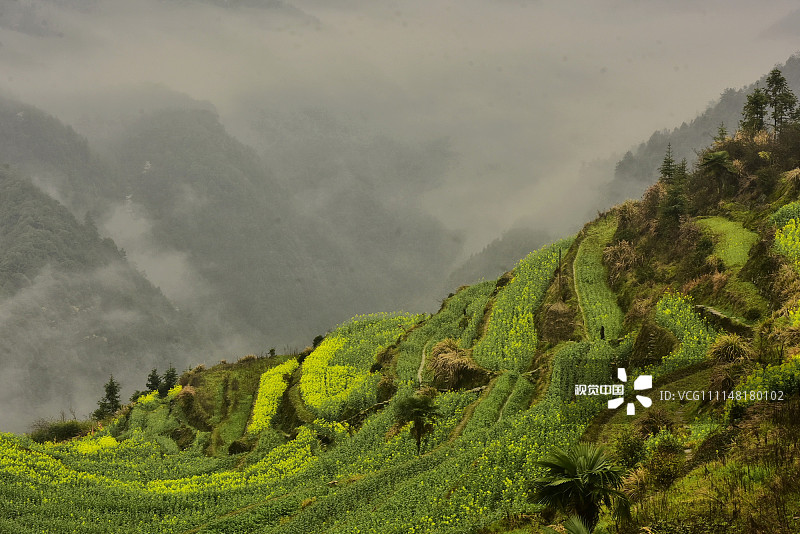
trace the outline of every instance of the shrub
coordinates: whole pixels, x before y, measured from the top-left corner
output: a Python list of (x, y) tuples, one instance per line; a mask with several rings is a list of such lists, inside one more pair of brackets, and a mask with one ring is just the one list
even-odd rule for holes
[(715, 362), (727, 362), (731, 363), (735, 362), (752, 360), (755, 355), (754, 351), (749, 343), (739, 335), (733, 333), (720, 335), (711, 346), (708, 353), (708, 357)]
[(647, 463), (646, 468), (650, 479), (657, 487), (666, 488), (670, 486), (681, 474), (685, 464), (685, 456), (683, 452), (679, 453), (664, 449), (656, 449)]
[(792, 203), (785, 205), (777, 210), (770, 218), (771, 223), (779, 228), (783, 228), (791, 219), (800, 219), (800, 202), (792, 202)]
[(641, 263), (642, 259), (630, 242), (626, 240), (622, 240), (613, 245), (607, 246), (603, 251), (603, 260), (605, 264), (609, 269), (609, 280), (612, 286), (616, 284), (622, 276)]
[(669, 431), (663, 431), (647, 441), (646, 450), (648, 458), (644, 465), (651, 481), (656, 487), (667, 488), (682, 474), (686, 460), (682, 441)]
[(39, 443), (43, 443), (47, 441), (65, 441), (88, 433), (92, 427), (92, 423), (88, 421), (67, 420), (65, 421), (52, 421), (41, 419), (33, 423), (31, 429), (30, 436), (32, 440)]
[(622, 431), (616, 438), (613, 444), (615, 456), (618, 462), (626, 468), (631, 469), (635, 467), (644, 457), (645, 438), (631, 426), (625, 426)]
[(477, 377), (486, 376), (485, 372), (473, 362), (467, 351), (462, 350), (452, 338), (447, 338), (433, 347), (427, 366), (433, 371), (435, 384), (447, 389), (451, 389), (460, 386), (466, 381), (473, 381)]
[(662, 407), (656, 406), (646, 411), (645, 413), (636, 423), (637, 428), (642, 436), (657, 435), (663, 428), (671, 432), (675, 424), (673, 417)]

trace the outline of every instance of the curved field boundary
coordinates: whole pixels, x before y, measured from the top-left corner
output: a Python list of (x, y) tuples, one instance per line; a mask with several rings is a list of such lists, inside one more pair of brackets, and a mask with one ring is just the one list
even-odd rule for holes
[[(483, 282), (478, 284), (464, 288), (445, 300), (439, 312), (428, 318), (397, 343), (395, 365), (397, 377), (402, 381), (417, 381), (421, 383), (426, 374), (422, 354), (436, 343), (448, 338), (460, 341), (466, 330), (480, 321), (486, 302), (493, 290), (494, 283)], [(461, 348), (468, 348), (465, 344)]]

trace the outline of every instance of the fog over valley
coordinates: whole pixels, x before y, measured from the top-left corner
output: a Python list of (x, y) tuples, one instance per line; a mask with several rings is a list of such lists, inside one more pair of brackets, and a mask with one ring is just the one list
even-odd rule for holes
[[(143, 386), (150, 368), (188, 368), (270, 351), (299, 350), (352, 315), (382, 311), (434, 312), (456, 286), (498, 276), (532, 249), (577, 231), (584, 222), (621, 199), (639, 197), (647, 179), (650, 151), (662, 153), (668, 139), (680, 150), (710, 141), (721, 116), (732, 130), (742, 94), (733, 90), (716, 106), (724, 89), (747, 87), (800, 49), (799, 11), (794, 2), (687, 2), (412, 1), (406, 2), (237, 0), (0, 0), (0, 431), (24, 431), (35, 418), (89, 414), (111, 372), (122, 382), (124, 398)], [(706, 118), (640, 146), (656, 131), (679, 127), (706, 111)], [(799, 69), (786, 71), (790, 84), (800, 85)], [(628, 164), (614, 168), (629, 149)]]

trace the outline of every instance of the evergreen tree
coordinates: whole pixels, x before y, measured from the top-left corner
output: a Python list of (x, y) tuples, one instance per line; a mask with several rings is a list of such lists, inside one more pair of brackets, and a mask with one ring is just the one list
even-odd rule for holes
[(177, 371), (171, 363), (169, 367), (165, 373), (163, 377), (163, 383), (166, 384), (169, 389), (173, 388), (177, 383), (178, 378)]
[(99, 420), (104, 419), (112, 415), (121, 408), (120, 397), (120, 384), (114, 380), (112, 373), (109, 380), (105, 385), (105, 394), (98, 402), (98, 409), (93, 413), (93, 417)]
[(764, 120), (769, 102), (767, 95), (763, 89), (756, 87), (753, 92), (747, 95), (747, 100), (742, 112), (742, 119), (740, 123), (740, 128), (746, 133), (751, 136), (764, 129), (765, 125)]
[(687, 172), (687, 163), (685, 157), (675, 168), (672, 182), (667, 187), (667, 191), (661, 208), (663, 221), (671, 227), (677, 228), (681, 217), (687, 213), (688, 201), (688, 197), (686, 192)]
[(161, 379), (156, 368), (153, 368), (147, 378), (146, 387), (148, 391), (158, 391), (161, 385)]
[(671, 148), (671, 143), (668, 143), (667, 150), (663, 161), (659, 169), (662, 179), (667, 183), (671, 182), (674, 174), (675, 164)]
[(718, 128), (717, 135), (713, 139), (715, 143), (722, 143), (726, 141), (728, 137), (728, 133), (725, 127), (724, 122), (721, 122)]
[(793, 117), (798, 103), (797, 98), (790, 89), (786, 80), (778, 68), (774, 68), (769, 74), (766, 81), (767, 85), (766, 92), (767, 101), (772, 110), (773, 127), (776, 136), (779, 132), (784, 124)]
[(171, 363), (169, 367), (164, 374), (158, 389), (160, 397), (165, 397), (171, 388), (172, 388), (176, 385), (178, 378), (177, 371)]
[(729, 153), (724, 151), (708, 152), (702, 155), (702, 161), (699, 167), (705, 175), (710, 177), (715, 182), (717, 190), (717, 196), (722, 195), (728, 187), (734, 185), (735, 171), (733, 167)]

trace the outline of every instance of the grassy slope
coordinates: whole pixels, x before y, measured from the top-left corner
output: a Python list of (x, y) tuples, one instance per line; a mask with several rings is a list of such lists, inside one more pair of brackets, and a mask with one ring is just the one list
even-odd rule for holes
[(714, 255), (720, 258), (730, 276), (727, 282), (724, 293), (714, 298), (710, 299), (710, 303), (727, 315), (740, 318), (745, 322), (752, 324), (756, 318), (764, 317), (767, 313), (769, 306), (766, 300), (760, 293), (757, 287), (748, 279), (738, 276), (742, 268), (747, 262), (752, 248), (759, 238), (758, 234), (743, 227), (741, 223), (721, 216), (699, 217), (697, 223), (713, 235), (715, 241), (714, 250)]
[[(232, 480), (233, 486), (228, 490), (214, 482), (216, 475), (197, 479), (181, 491), (193, 492), (192, 484), (211, 485), (202, 492), (230, 496), (216, 505), (197, 508), (181, 500), (181, 519), (166, 519), (164, 508), (152, 507), (151, 517), (182, 525), (201, 524), (204, 532), (247, 530), (246, 525), (285, 525), (276, 531), (285, 532), (287, 518), (295, 531), (308, 532), (304, 526), (324, 522), (350, 524), (339, 515), (343, 509), (363, 516), (365, 502), (408, 503), (409, 490), (417, 492), (415, 484), (433, 484), (445, 492), (457, 491), (460, 497), (447, 506), (458, 507), (470, 500), (477, 487), (492, 487), (485, 477), (495, 472), (497, 462), (506, 456), (481, 461), (487, 464), (463, 480), (487, 443), (502, 444), (505, 432), (490, 435), (489, 430), (497, 424), (514, 425), (518, 414), (527, 407), (534, 390), (533, 384), (516, 373), (505, 373), (499, 380), (501, 387), (489, 387), (477, 401), (477, 393), (442, 393), (437, 400), (441, 414), (433, 435), (426, 439), (423, 456), (417, 459), (409, 433), (392, 430), (392, 407), (371, 415), (358, 432), (327, 453), (324, 440), (318, 445), (326, 463), (301, 467), (297, 474), (261, 486), (253, 484), (249, 495), (238, 495), (236, 488), (240, 477), (254, 477), (259, 463), (236, 461), (241, 466), (228, 474), (222, 470), (219, 475)], [(196, 432), (198, 437), (189, 450), (197, 452), (198, 438), (205, 438), (205, 451), (222, 455), (244, 432), (260, 374), (275, 361), (257, 359), (232, 365), (222, 364), (210, 370), (193, 372), (185, 378), (193, 389), (191, 410), (186, 410), (186, 400), (177, 400), (160, 404), (146, 414), (137, 408), (128, 420), (136, 419), (147, 443), (144, 447), (179, 457), (193, 452), (178, 453), (170, 437), (177, 428), (186, 429), (194, 425), (211, 428), (211, 433)], [(492, 284), (482, 284), (463, 291), (444, 308), (441, 316), (430, 324), (442, 323), (427, 340), (444, 336), (473, 339), (484, 329), (479, 328)], [(280, 440), (264, 450), (259, 442), (252, 456), (293, 451), (294, 441), (281, 445)], [(138, 527), (141, 532), (162, 531), (149, 519), (142, 519)], [(438, 493), (426, 493), (415, 512), (420, 513), (434, 504), (428, 499)], [(485, 524), (487, 517), (483, 513), (466, 517), (467, 524)], [(343, 481), (343, 486), (321, 492), (325, 481), (333, 479)], [(125, 486), (143, 503), (151, 500), (141, 489)], [(399, 514), (392, 520), (398, 530), (410, 520), (407, 514)], [(27, 524), (42, 529), (44, 518), (28, 518)], [(77, 518), (89, 513), (92, 506), (89, 502), (78, 511)], [(62, 518), (53, 521), (66, 529), (71, 520)], [(437, 513), (437, 522), (445, 521), (446, 507)], [(205, 498), (195, 494), (191, 501), (201, 505)], [(360, 520), (368, 523), (376, 519), (368, 513)], [(166, 498), (164, 506), (173, 509), (177, 505)], [(177, 468), (172, 476), (182, 476), (184, 472)], [(323, 428), (317, 428), (318, 438), (324, 436)], [(362, 497), (352, 502), (352, 491)], [(495, 500), (490, 491), (486, 505)], [(288, 513), (280, 523), (273, 522)], [(96, 490), (103, 495), (102, 484)], [(540, 424), (552, 424), (545, 419)]]
[(737, 272), (747, 262), (750, 250), (759, 238), (757, 234), (743, 227), (741, 223), (718, 216), (702, 217), (697, 219), (698, 224), (712, 232), (717, 238), (714, 249), (715, 254), (720, 257), (726, 266)]

